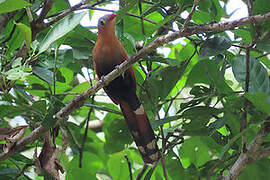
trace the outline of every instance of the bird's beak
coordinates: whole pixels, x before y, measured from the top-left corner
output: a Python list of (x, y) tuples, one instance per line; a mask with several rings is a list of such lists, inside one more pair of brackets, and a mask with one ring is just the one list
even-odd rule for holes
[(109, 15), (109, 21), (112, 21), (116, 16), (116, 14), (113, 14)]

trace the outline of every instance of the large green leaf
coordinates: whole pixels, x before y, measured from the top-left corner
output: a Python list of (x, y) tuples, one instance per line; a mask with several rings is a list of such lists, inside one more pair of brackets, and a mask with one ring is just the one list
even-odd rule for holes
[(92, 153), (84, 152), (83, 155), (82, 164), (82, 168), (79, 167), (79, 155), (77, 155), (72, 159), (68, 165), (67, 171), (66, 178), (70, 180), (87, 179), (95, 180), (96, 178), (96, 173), (104, 167), (102, 166), (104, 166), (100, 160), (96, 155)]
[(58, 0), (54, 1), (54, 2), (52, 7), (48, 13), (48, 15), (55, 13), (59, 13), (59, 12), (67, 9), (70, 8), (70, 5), (68, 1), (62, 0)]
[(252, 94), (248, 93), (245, 95), (249, 101), (253, 103), (256, 107), (257, 108), (261, 111), (268, 114), (269, 116), (270, 114), (270, 96), (266, 94), (261, 92), (256, 92), (258, 93)]
[(117, 180), (128, 179), (129, 175), (128, 164), (125, 158), (124, 157), (124, 152), (120, 152), (118, 153), (112, 154), (109, 159), (107, 164), (109, 172), (112, 177), (112, 179)]
[(194, 66), (189, 75), (186, 84), (189, 86), (194, 86), (194, 84), (201, 83), (207, 84), (209, 85), (213, 85), (217, 88), (218, 92), (223, 94), (232, 93), (232, 89), (228, 86), (221, 71), (219, 70), (219, 66), (213, 61), (211, 61), (207, 59), (199, 61), (195, 66)]
[(31, 4), (23, 0), (4, 0), (6, 1), (2, 1), (0, 4), (0, 14), (1, 14), (13, 11), (24, 8), (24, 7), (28, 6), (32, 5)]
[(16, 25), (23, 36), (25, 41), (26, 46), (28, 49), (29, 51), (30, 49), (31, 40), (31, 36), (32, 36), (30, 27), (29, 27), (26, 25), (22, 23), (17, 23)]
[(187, 120), (191, 120), (190, 123), (184, 125), (184, 129), (191, 130), (199, 129), (207, 125), (207, 124), (212, 117), (217, 115), (222, 112), (220, 109), (212, 108), (213, 107), (200, 106), (196, 106), (186, 110), (182, 113), (182, 117)]
[(36, 66), (34, 66), (33, 69), (34, 74), (37, 75), (37, 76), (45, 81), (50, 84), (53, 84), (54, 82), (53, 76), (53, 72), (49, 70), (42, 67)]
[(206, 58), (210, 56), (214, 56), (219, 54), (223, 52), (229, 48), (231, 47), (231, 43), (230, 40), (229, 40), (224, 37), (216, 37), (209, 39), (204, 42), (201, 46), (199, 53), (200, 58), (202, 59)]
[(102, 128), (104, 132), (106, 142), (104, 147), (106, 151), (106, 152), (111, 153), (122, 151), (125, 148), (126, 144), (130, 144), (132, 141), (131, 135), (125, 122), (121, 117), (121, 116), (110, 113), (106, 115), (106, 116), (104, 119), (104, 124)]
[(269, 172), (270, 160), (268, 159), (262, 159), (257, 161), (247, 166), (239, 176), (239, 180), (256, 179), (268, 179), (269, 177), (267, 172)]
[(39, 54), (47, 50), (50, 46), (53, 43), (65, 35), (77, 26), (86, 13), (84, 11), (83, 13), (73, 14), (69, 14), (71, 15), (67, 16), (61, 20), (57, 23), (55, 25), (47, 34), (46, 36), (40, 44), (39, 47)]
[(165, 161), (166, 169), (168, 172), (168, 173), (172, 179), (175, 179), (188, 180), (188, 172), (183, 168), (180, 160), (178, 156), (172, 151), (172, 150), (168, 152), (168, 153), (165, 157)]
[[(94, 43), (95, 40), (96, 42), (97, 36), (97, 35), (89, 30), (85, 28), (80, 25), (79, 25), (75, 28), (69, 33), (68, 34), (63, 43), (64, 44), (69, 45), (73, 47), (89, 47), (87, 48), (93, 47)], [(90, 49), (89, 51), (91, 51)]]
[(159, 100), (161, 100), (167, 97), (171, 90), (173, 89), (177, 82), (181, 77), (186, 66), (182, 66), (178, 65), (180, 66), (170, 66), (166, 67), (155, 73), (150, 77), (149, 81), (146, 82), (146, 87), (148, 87), (148, 89), (154, 102), (156, 102)]
[(205, 145), (203, 141), (202, 140), (207, 137), (191, 137), (193, 138), (186, 139), (179, 150), (178, 149), (180, 156), (182, 164), (183, 162), (184, 167), (188, 167), (191, 163), (193, 163), (198, 167), (202, 165), (211, 159), (211, 155), (209, 154), (210, 150), (206, 144)]
[[(267, 94), (270, 94), (270, 84), (268, 75), (267, 71), (261, 64), (258, 60), (252, 57), (250, 57), (249, 64), (249, 72), (250, 70), (249, 76), (250, 74), (249, 81), (249, 93), (263, 92)], [(246, 56), (236, 56), (233, 61), (232, 65), (233, 71), (235, 77), (238, 82), (242, 83), (243, 90), (244, 88), (245, 90), (246, 72)]]

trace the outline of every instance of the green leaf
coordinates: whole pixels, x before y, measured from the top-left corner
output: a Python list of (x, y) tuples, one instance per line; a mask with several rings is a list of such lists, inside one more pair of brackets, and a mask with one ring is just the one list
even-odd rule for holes
[[(250, 77), (249, 78), (249, 93), (253, 94), (257, 92), (263, 92), (267, 94), (270, 94), (270, 84), (268, 75), (267, 71), (261, 64), (258, 60), (252, 57), (250, 57), (249, 64)], [(239, 83), (242, 83), (242, 88), (245, 89), (246, 73), (246, 56), (237, 56), (233, 59), (232, 66), (234, 75), (236, 79)]]
[(128, 179), (129, 175), (128, 164), (125, 158), (124, 157), (125, 153), (124, 152), (120, 152), (118, 153), (112, 154), (109, 159), (107, 164), (109, 172), (112, 177), (112, 179), (117, 180)]
[(53, 127), (55, 124), (57, 120), (54, 116), (58, 111), (60, 111), (61, 108), (64, 107), (64, 104), (60, 101), (57, 99), (53, 97), (53, 99), (52, 99), (48, 110), (47, 111), (47, 112), (42, 122), (42, 124), (45, 128), (49, 129)]
[(14, 50), (18, 48), (23, 44), (24, 38), (21, 34), (19, 30), (19, 29), (16, 28), (11, 39), (9, 40), (7, 44), (8, 44), (8, 52), (7, 50), (6, 54), (9, 55), (12, 53), (13, 53)]
[(270, 43), (266, 43), (261, 42), (257, 43), (257, 47), (258, 49), (266, 52), (270, 52)]
[[(82, 93), (88, 89), (89, 87), (90, 89), (90, 83), (86, 81), (86, 82), (81, 83), (75, 86), (70, 92), (78, 93)], [(63, 101), (64, 102), (70, 101), (77, 95), (75, 94), (70, 94), (66, 96), (65, 97)]]
[(80, 25), (77, 26), (77, 27), (73, 29), (70, 33), (68, 33), (63, 43), (64, 44), (69, 45), (73, 47), (82, 47), (93, 48), (94, 44), (93, 41), (96, 41), (97, 37), (97, 35), (89, 30)]
[(221, 109), (211, 108), (213, 107), (200, 106), (196, 106), (186, 110), (182, 113), (182, 117), (187, 120), (191, 120), (190, 123), (184, 125), (184, 129), (192, 130), (199, 129), (207, 125), (209, 121), (213, 116), (216, 116), (223, 111), (219, 110)]
[(172, 179), (175, 179), (188, 180), (188, 176), (187, 171), (185, 171), (179, 158), (171, 149), (168, 153), (167, 155), (166, 153), (165, 159), (166, 171), (167, 169), (168, 173)]
[(232, 145), (234, 143), (242, 136), (242, 134), (246, 133), (248, 131), (253, 128), (257, 128), (258, 126), (262, 125), (263, 122), (261, 122), (254, 124), (250, 124), (247, 128), (242, 131), (234, 136), (233, 138), (228, 141), (228, 142), (223, 148), (219, 155), (219, 159), (222, 159), (224, 155), (229, 149)]
[(22, 67), (18, 67), (11, 69), (8, 71), (4, 73), (3, 74), (7, 75), (7, 79), (10, 80), (14, 81), (19, 80), (25, 80), (26, 76), (30, 75), (31, 73), (24, 72), (24, 68), (25, 69), (23, 65)]
[(270, 114), (270, 96), (266, 94), (261, 92), (258, 92), (254, 94), (249, 93), (245, 94), (245, 98), (246, 96), (248, 100), (253, 103), (253, 105), (261, 111), (268, 114), (269, 116)]
[(14, 11), (20, 9), (21, 9), (27, 6), (31, 6), (31, 4), (23, 0), (7, 0), (0, 3), (0, 14), (1, 14)]
[(36, 101), (32, 104), (32, 108), (33, 108), (40, 112), (41, 114), (45, 114), (46, 112), (46, 101), (44, 100), (38, 100), (40, 101)]
[(156, 128), (169, 122), (177, 120), (182, 118), (182, 115), (175, 115), (177, 116), (172, 116), (168, 117), (158, 120), (152, 121), (151, 124), (153, 129), (157, 129)]
[(65, 35), (77, 26), (86, 13), (84, 11), (83, 13), (73, 14), (69, 14), (71, 15), (67, 16), (61, 20), (57, 23), (55, 25), (47, 34), (46, 36), (40, 44), (39, 49), (39, 54), (40, 54), (48, 49), (52, 43), (53, 43)]
[(96, 180), (96, 173), (103, 168), (104, 165), (103, 164), (101, 161), (95, 154), (87, 152), (84, 152), (83, 155), (82, 164), (82, 168), (79, 167), (79, 155), (74, 156), (73, 158), (68, 165), (67, 171), (66, 178), (70, 180), (83, 179), (87, 179)]
[(45, 81), (50, 84), (53, 85), (54, 81), (53, 76), (53, 72), (49, 70), (38, 66), (34, 66), (33, 69), (34, 74), (38, 75), (37, 76)]
[(269, 177), (268, 173), (265, 173), (269, 171), (270, 161), (270, 160), (266, 158), (262, 158), (247, 166), (241, 173), (237, 179), (242, 180), (255, 179), (259, 180), (268, 179)]
[(241, 42), (245, 42), (248, 43), (252, 41), (252, 39), (249, 29), (237, 29), (232, 31), (235, 35), (237, 39), (237, 35), (238, 36), (242, 38), (242, 40)]
[(153, 99), (155, 103), (156, 102), (159, 100), (161, 100), (167, 97), (170, 92), (174, 87), (179, 79), (180, 79), (182, 74), (186, 67), (185, 65), (183, 66), (179, 66), (181, 65), (177, 66), (169, 66), (164, 68), (157, 72), (152, 74), (152, 75), (146, 83), (146, 87), (148, 87), (152, 98)]
[(219, 69), (220, 69), (218, 65), (213, 61), (211, 61), (207, 59), (199, 61), (195, 66), (194, 66), (189, 75), (186, 84), (189, 86), (194, 86), (194, 84), (201, 83), (207, 84), (210, 85), (214, 85), (217, 89), (219, 93), (223, 94), (232, 93), (232, 89), (229, 87), (225, 81), (224, 77), (222, 73)]
[(201, 46), (199, 53), (199, 57), (202, 59), (204, 59), (210, 56), (214, 56), (219, 54), (223, 52), (229, 48), (231, 47), (231, 41), (224, 37), (215, 37), (210, 39), (209, 39), (204, 42)]
[(192, 21), (193, 19), (195, 23), (200, 24), (206, 23), (211, 21), (214, 20), (209, 13), (199, 10), (195, 10), (197, 11), (194, 11), (194, 13), (192, 17)]
[(20, 57), (19, 57), (15, 59), (12, 64), (12, 68), (17, 68), (15, 67), (21, 66), (21, 62), (22, 58)]
[(203, 139), (207, 138), (205, 137), (191, 137), (193, 138), (186, 139), (178, 151), (181, 156), (181, 162), (183, 163), (184, 167), (188, 167), (191, 163), (193, 163), (198, 167), (202, 165), (211, 159), (211, 157), (209, 153), (210, 149), (208, 147), (204, 142)]
[(253, 13), (254, 15), (258, 14), (262, 14), (266, 13), (270, 11), (270, 5), (268, 0), (257, 0), (256, 2), (255, 0), (253, 7), (254, 5), (253, 9)]
[(30, 27), (29, 27), (26, 25), (22, 23), (17, 23), (16, 26), (17, 26), (19, 30), (22, 34), (24, 38), (26, 46), (28, 49), (29, 50), (30, 50), (31, 38), (32, 35)]
[[(104, 119), (103, 132), (104, 130), (105, 138), (106, 142), (104, 146), (106, 152), (111, 153), (122, 151), (125, 148), (126, 144), (131, 144), (133, 141), (130, 135), (130, 133), (126, 124), (122, 117), (120, 119), (121, 116), (110, 113), (108, 113)], [(117, 141), (115, 140), (116, 138), (117, 140)]]

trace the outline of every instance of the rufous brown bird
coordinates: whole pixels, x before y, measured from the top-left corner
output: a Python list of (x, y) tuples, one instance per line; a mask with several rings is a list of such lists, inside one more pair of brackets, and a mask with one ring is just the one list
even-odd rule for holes
[[(122, 74), (122, 75), (116, 78), (103, 88), (106, 93), (114, 103), (120, 105), (120, 107), (132, 136), (145, 163), (156, 164), (160, 158), (160, 153), (157, 144), (156, 138), (145, 111), (139, 99), (136, 94), (136, 82), (133, 68), (131, 67)], [(97, 75), (99, 79), (111, 72), (117, 66), (128, 59), (128, 55), (125, 49), (120, 42), (117, 37), (115, 33), (115, 24), (114, 18), (117, 16), (114, 14), (109, 14), (111, 15), (106, 15), (100, 18), (98, 22), (98, 38), (92, 53), (93, 58), (94, 62), (94, 67)]]

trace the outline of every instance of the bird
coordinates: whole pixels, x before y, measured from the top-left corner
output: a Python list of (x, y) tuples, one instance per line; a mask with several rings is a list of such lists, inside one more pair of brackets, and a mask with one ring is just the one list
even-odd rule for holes
[[(115, 104), (119, 105), (121, 110), (130, 132), (137, 147), (145, 164), (157, 164), (161, 156), (157, 143), (157, 140), (146, 113), (143, 106), (141, 102), (136, 94), (136, 81), (133, 68), (132, 66), (119, 76), (103, 87), (104, 90), (109, 97)], [(117, 37), (115, 31), (116, 22), (115, 21), (116, 14), (110, 14), (99, 18), (98, 23), (98, 37), (92, 52), (94, 68), (99, 80), (112, 71), (120, 65), (124, 61), (128, 60), (128, 55), (125, 49)]]

